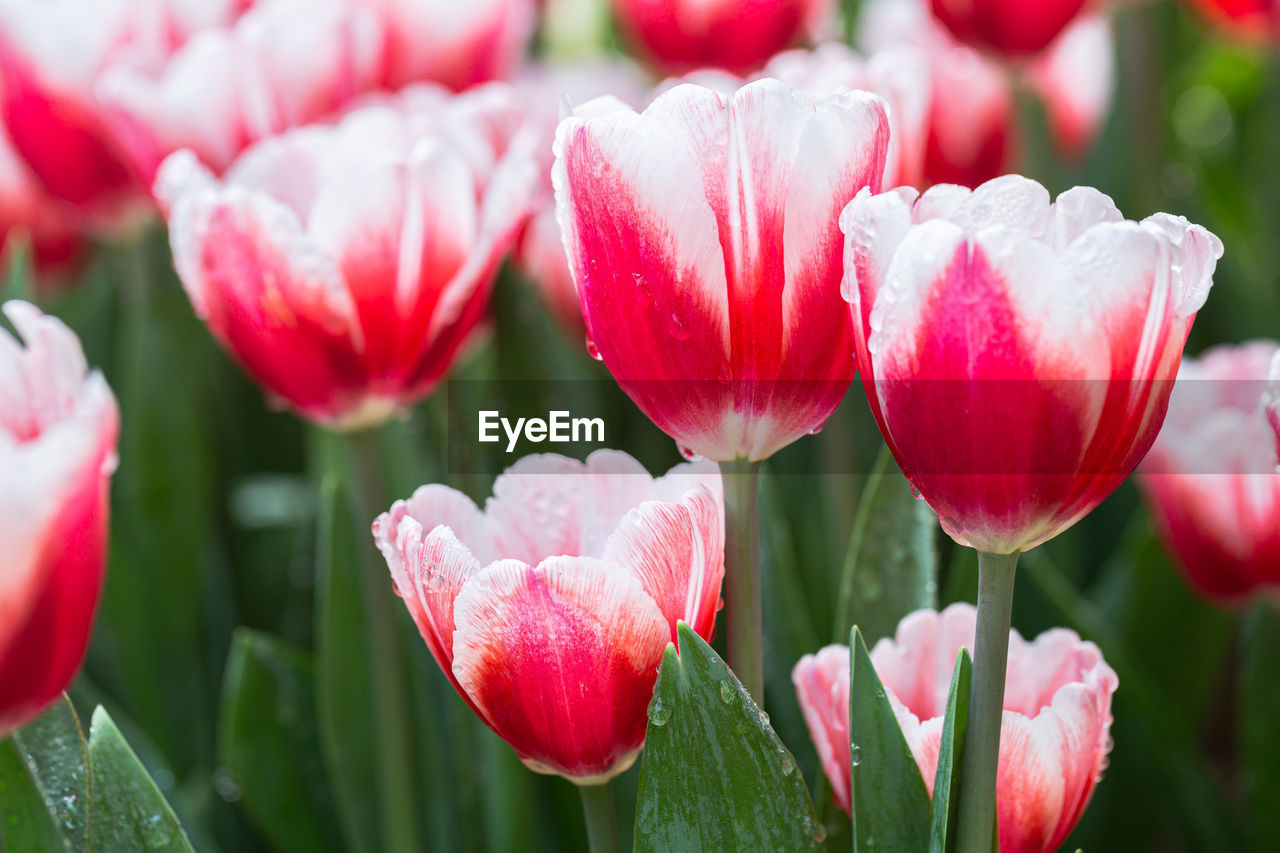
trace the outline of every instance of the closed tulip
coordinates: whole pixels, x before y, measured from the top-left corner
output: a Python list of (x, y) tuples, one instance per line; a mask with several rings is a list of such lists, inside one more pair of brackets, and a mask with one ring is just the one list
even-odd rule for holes
[(667, 73), (683, 73), (700, 67), (720, 67), (739, 74), (759, 68), (775, 53), (802, 40), (819, 38), (832, 22), (835, 6), (831, 0), (714, 0), (613, 0), (613, 9), (623, 32), (652, 63)]
[(0, 328), (0, 738), (37, 716), (69, 686), (84, 657), (102, 587), (107, 537), (109, 479), (115, 465), (118, 427), (117, 405), (102, 376), (89, 372), (78, 339), (62, 323), (24, 302), (10, 301), (2, 308), (25, 345)]
[(1160, 536), (1193, 585), (1205, 595), (1227, 602), (1238, 602), (1260, 592), (1280, 593), (1280, 493), (1275, 440), (1264, 414), (1266, 378), (1280, 345), (1270, 341), (1256, 341), (1243, 345), (1214, 347), (1200, 358), (1185, 360), (1179, 373), (1164, 426), (1140, 470), (1140, 484)]
[(1088, 0), (1038, 0), (1034, 3), (1023, 0), (930, 0), (930, 9), (957, 39), (978, 48), (1014, 57), (1036, 54), (1050, 45), (1086, 8)]
[[(1015, 631), (1010, 632), (997, 782), (997, 819), (1000, 853), (1047, 853), (1058, 849), (1079, 821), (1102, 774), (1110, 747), (1111, 699), (1119, 681), (1096, 647), (1067, 629), (1051, 629), (1028, 643)], [(942, 612), (918, 611), (902, 619), (893, 638), (881, 639), (870, 656), (927, 787), (932, 796), (953, 662), (961, 647), (973, 648), (976, 611), (970, 604), (954, 604)], [(851, 793), (850, 686), (850, 649), (846, 646), (830, 646), (801, 659), (791, 673), (799, 703), (838, 806), (849, 813)]]
[(646, 712), (665, 647), (674, 640), (678, 619), (709, 640), (720, 600), (724, 552), (723, 514), (720, 481), (714, 467), (682, 465), (655, 481), (634, 459), (618, 451), (597, 451), (583, 463), (556, 455), (527, 456), (499, 477), (483, 511), (462, 494), (439, 484), (425, 486), (378, 518), (373, 529), (398, 591), (437, 662), (466, 703), (536, 772), (560, 774), (581, 785), (601, 784), (626, 769), (634, 760), (646, 736)]
[(1136, 467), (1159, 431), (1188, 330), (1209, 289), (1221, 242), (1209, 232), (1178, 217), (1158, 213), (1140, 223), (1124, 220), (1107, 195), (1081, 187), (1063, 193), (1053, 205), (1042, 186), (1020, 176), (1005, 176), (973, 190), (943, 185), (926, 192), (861, 193), (844, 211), (840, 223), (847, 237), (845, 295), (852, 307), (858, 363), (867, 397), (884, 437), (904, 472), (956, 541), (990, 554), (1016, 554), (1057, 535), (1099, 504)]
[(430, 87), (358, 108), (334, 125), (305, 127), (264, 141), (248, 150), (219, 180), (186, 151), (171, 155), (158, 174), (156, 192), (167, 212), (175, 265), (194, 307), (218, 339), (271, 396), (317, 422), (342, 430), (371, 426), (425, 396), (439, 382), (482, 317), (497, 269), (526, 215), (535, 180), (525, 137), (511, 129), (520, 123), (504, 89), (485, 88), (459, 97)]
[(839, 403), (854, 375), (850, 320), (839, 299), (841, 246), (835, 220), (840, 207), (862, 187), (880, 187), (890, 133), (882, 100), (866, 93), (843, 91), (828, 97), (812, 97), (775, 80), (760, 80), (729, 95), (685, 83), (659, 96), (643, 113), (593, 104), (590, 113), (568, 118), (559, 127), (553, 179), (570, 267), (583, 309), (590, 346), (641, 410), (686, 450), (717, 461), (762, 460), (799, 437), (820, 428)]

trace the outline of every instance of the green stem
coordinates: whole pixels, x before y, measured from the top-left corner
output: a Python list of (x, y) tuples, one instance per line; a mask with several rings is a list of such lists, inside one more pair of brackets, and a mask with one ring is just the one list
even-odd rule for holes
[(763, 632), (762, 617), (759, 538), (758, 491), (760, 463), (741, 459), (720, 464), (725, 496), (726, 568), (725, 592), (727, 607), (727, 639), (728, 665), (760, 707), (764, 708)]
[(996, 828), (996, 786), (1015, 572), (1018, 554), (998, 555), (979, 552), (977, 623), (969, 714), (964, 747), (958, 818), (957, 853), (992, 853)]
[[(396, 853), (412, 853), (420, 849), (416, 819), (417, 809), (412, 764), (412, 735), (408, 711), (408, 698), (403, 680), (405, 670), (403, 654), (396, 628), (395, 600), (388, 571), (367, 537), (361, 549), (363, 569), (361, 574), (369, 639), (367, 647), (373, 692), (370, 698), (376, 718), (379, 800), (387, 850)], [(360, 532), (367, 531), (375, 517), (387, 507), (378, 430), (366, 430), (346, 435), (346, 441), (353, 484), (354, 523)]]
[(596, 785), (582, 785), (578, 786), (583, 808), (589, 843), (590, 853), (617, 853), (619, 848), (612, 782)]

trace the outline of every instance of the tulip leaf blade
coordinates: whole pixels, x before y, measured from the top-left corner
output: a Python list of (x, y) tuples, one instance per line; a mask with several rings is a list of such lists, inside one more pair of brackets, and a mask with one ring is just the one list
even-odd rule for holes
[(105, 709), (99, 706), (93, 714), (88, 742), (89, 762), (92, 776), (91, 795), (90, 850), (140, 850), (191, 853), (193, 848), (172, 809)]
[(1251, 828), (1260, 850), (1280, 836), (1280, 814), (1275, 805), (1280, 795), (1280, 763), (1275, 759), (1280, 753), (1280, 730), (1275, 723), (1280, 717), (1280, 660), (1274, 651), (1280, 647), (1280, 613), (1267, 601), (1259, 601), (1251, 611), (1244, 622), (1242, 647), (1245, 651), (1241, 677), (1241, 732), (1245, 787), (1249, 803)]
[(956, 838), (955, 833), (960, 785), (960, 770), (962, 766), (969, 705), (972, 670), (972, 661), (966, 648), (961, 648), (957, 655), (947, 701), (935, 780), (931, 814), (930, 853), (947, 853), (955, 848)]
[(309, 657), (269, 635), (243, 628), (236, 631), (227, 663), (220, 719), (219, 763), (231, 772), (241, 803), (277, 850), (334, 851), (340, 836), (318, 746), (313, 667)]
[(860, 630), (855, 626), (851, 632), (850, 715), (852, 820), (856, 851), (885, 850), (925, 850), (929, 848), (930, 825), (930, 798), (924, 781), (883, 686), (875, 670)]
[(43, 794), (28, 767), (15, 741), (0, 739), (0, 850), (37, 850), (41, 851), (74, 850), (65, 834), (59, 831), (47, 807)]
[(816, 846), (823, 832), (794, 759), (747, 691), (716, 653), (684, 623), (678, 623), (679, 653), (674, 644), (668, 644), (649, 709), (649, 722), (640, 779), (634, 840), (636, 853), (649, 851), (752, 850), (798, 850)]
[(83, 850), (88, 848), (88, 833), (91, 811), (91, 781), (88, 746), (71, 699), (64, 695), (38, 718), (13, 734), (13, 742), (25, 762), (33, 784), (39, 792), (66, 850)]
[(838, 592), (834, 638), (842, 643), (851, 625), (857, 624), (866, 640), (873, 643), (882, 637), (891, 636), (902, 617), (916, 610), (937, 608), (938, 549), (936, 540), (937, 518), (925, 503), (914, 495), (909, 484), (898, 470), (888, 449), (882, 448), (860, 498), (846, 554)]
[(364, 662), (368, 660), (364, 600), (357, 546), (350, 523), (349, 498), (337, 477), (327, 477), (321, 485), (322, 501), (318, 522), (316, 627), (316, 697), (321, 753), (331, 781), (337, 810), (347, 848), (358, 852), (381, 849), (375, 758), (377, 754), (373, 716), (367, 697), (373, 695), (371, 676)]

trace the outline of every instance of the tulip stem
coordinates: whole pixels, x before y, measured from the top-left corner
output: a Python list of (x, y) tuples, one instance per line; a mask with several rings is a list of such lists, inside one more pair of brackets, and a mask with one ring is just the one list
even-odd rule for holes
[(764, 709), (763, 632), (761, 595), (758, 496), (760, 462), (741, 459), (720, 464), (725, 496), (725, 528), (726, 538), (725, 581), (728, 665), (760, 707)]
[(590, 853), (617, 853), (619, 847), (613, 791), (611, 781), (603, 784), (578, 786), (583, 808), (588, 837)]
[(957, 853), (992, 853), (996, 831), (996, 787), (1015, 573), (1018, 554), (1000, 555), (978, 552), (979, 569), (976, 637), (974, 650), (970, 704), (964, 747), (958, 816)]
[(375, 715), (377, 730), (376, 762), (379, 789), (380, 821), (384, 830), (385, 849), (397, 853), (411, 853), (420, 849), (416, 818), (417, 798), (411, 761), (414, 751), (403, 675), (405, 671), (403, 652), (396, 629), (396, 616), (392, 585), (388, 572), (367, 534), (373, 519), (387, 507), (379, 431), (372, 429), (346, 435), (353, 486), (352, 507), (361, 545), (362, 587), (368, 632), (366, 649), (373, 694), (369, 699)]

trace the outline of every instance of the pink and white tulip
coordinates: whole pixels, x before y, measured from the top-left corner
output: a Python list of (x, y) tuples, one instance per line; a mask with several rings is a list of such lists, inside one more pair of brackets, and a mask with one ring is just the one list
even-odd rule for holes
[(1124, 220), (1108, 196), (1089, 188), (1072, 188), (1052, 204), (1043, 186), (1019, 176), (1005, 176), (973, 190), (943, 184), (921, 195), (906, 189), (884, 194), (860, 193), (840, 216), (846, 240), (844, 293), (852, 308), (858, 364), (871, 409), (899, 465), (957, 542), (989, 553), (1010, 554), (1026, 550), (1069, 528), (1111, 493), (1144, 456), (1160, 428), (1188, 330), (1208, 293), (1221, 242), (1208, 231), (1181, 218), (1159, 213), (1139, 223)]
[(1193, 585), (1208, 596), (1227, 602), (1238, 602), (1262, 591), (1280, 595), (1280, 481), (1275, 439), (1263, 409), (1271, 398), (1265, 389), (1267, 377), (1280, 346), (1271, 341), (1256, 341), (1241, 345), (1213, 347), (1200, 358), (1183, 361), (1163, 427), (1142, 466), (1139, 481), (1158, 533)]
[(219, 180), (186, 151), (174, 154), (160, 167), (155, 190), (167, 214), (175, 265), (195, 309), (223, 345), (270, 394), (312, 420), (343, 430), (372, 425), (425, 396), (440, 380), (483, 315), (498, 266), (526, 216), (535, 181), (526, 138), (513, 130), (521, 121), (508, 92), (496, 86), (456, 96), (435, 88), (422, 88), (358, 108), (334, 125), (304, 127), (256, 144)]
[(639, 51), (665, 73), (678, 74), (702, 67), (724, 68), (735, 73), (744, 73), (757, 69), (772, 55), (801, 41), (821, 39), (833, 23), (835, 8), (834, 0), (753, 0), (746, 4), (733, 0), (611, 0), (620, 27)]
[(5, 131), (0, 127), (0, 256), (6, 256), (18, 242), (25, 242), (30, 253), (31, 267), (40, 286), (53, 282), (60, 282), (78, 267), (84, 253), (85, 242), (64, 207), (48, 196), (12, 146)]
[(409, 501), (399, 501), (373, 524), (373, 533), (387, 561), (397, 589), (437, 662), (466, 703), (536, 772), (561, 774), (577, 784), (598, 784), (626, 770), (644, 743), (646, 712), (666, 644), (675, 640), (678, 619), (707, 639), (712, 635), (724, 570), (723, 505), (719, 474), (709, 465), (680, 465), (656, 481), (632, 457), (617, 451), (597, 451), (583, 463), (556, 455), (527, 456), (499, 477), (483, 511), (463, 494), (441, 485), (422, 486)]
[(0, 738), (37, 716), (68, 687), (83, 660), (102, 586), (106, 554), (109, 479), (115, 465), (118, 428), (117, 404), (100, 374), (89, 373), (79, 341), (65, 325), (28, 304), (11, 300), (2, 308), (26, 346), (0, 328)]
[(1031, 56), (1042, 51), (1061, 35), (1068, 26), (1082, 15), (1089, 4), (1088, 0), (1037, 0), (1031, 3), (1024, 0), (929, 0), (932, 13), (958, 40), (977, 48), (1012, 57)]
[[(1119, 681), (1096, 647), (1067, 629), (1053, 629), (1028, 642), (1011, 630), (997, 776), (997, 817), (1000, 853), (1048, 853), (1059, 848), (1080, 819), (1103, 772), (1110, 747), (1111, 699)], [(977, 612), (969, 604), (955, 604), (941, 612), (919, 610), (902, 619), (893, 638), (879, 640), (870, 656), (929, 791), (933, 791), (953, 662), (961, 647), (973, 648)], [(850, 649), (846, 646), (830, 646), (799, 660), (792, 674), (800, 705), (838, 807), (850, 812), (851, 750), (849, 715), (850, 689)]]
[(880, 187), (889, 139), (884, 103), (872, 94), (846, 91), (818, 99), (772, 79), (747, 84), (732, 96), (686, 83), (660, 95), (641, 115), (619, 105), (595, 102), (559, 125), (553, 180), (569, 263), (584, 312), (590, 346), (641, 410), (688, 452), (714, 460), (764, 459), (803, 435), (820, 429), (839, 403), (853, 377), (851, 323), (839, 300), (841, 245), (835, 222), (839, 208), (860, 189)]

